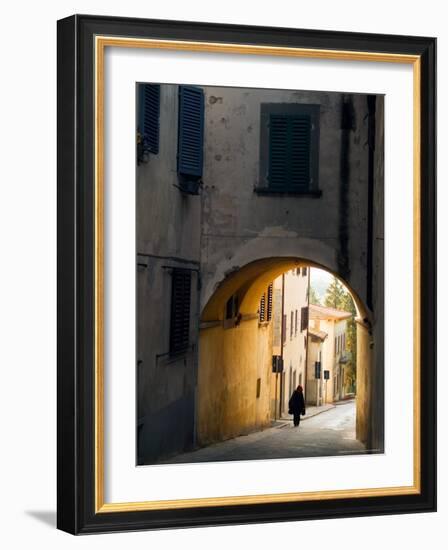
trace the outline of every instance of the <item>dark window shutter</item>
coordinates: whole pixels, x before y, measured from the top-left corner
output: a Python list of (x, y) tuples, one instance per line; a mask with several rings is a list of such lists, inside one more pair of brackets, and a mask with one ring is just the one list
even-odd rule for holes
[(302, 307), (301, 310), (301, 331), (303, 331), (307, 329), (308, 325), (309, 314), (309, 310), (308, 307)]
[(202, 176), (203, 170), (203, 146), (204, 124), (204, 99), (203, 90), (199, 88), (187, 86), (179, 86), (179, 112), (178, 135), (178, 172), (183, 175), (198, 178)]
[(225, 316), (226, 314), (226, 319), (234, 319), (238, 314), (238, 295), (234, 293), (228, 300), (226, 304), (226, 309)]
[(145, 151), (155, 154), (159, 153), (159, 129), (160, 107), (160, 85), (152, 84), (142, 84), (140, 87), (140, 107), (138, 129), (143, 139), (143, 147)]
[(266, 296), (267, 295), (263, 294), (260, 301), (259, 314), (259, 320), (260, 322), (264, 322), (266, 319)]
[(273, 301), (273, 284), (271, 283), (268, 288), (267, 303), (267, 321), (271, 321), (272, 317)]
[(270, 187), (295, 190), (299, 191), (308, 189), (310, 182), (310, 151), (311, 129), (311, 120), (309, 115), (274, 115), (270, 116), (269, 129), (269, 166), (268, 181)]
[(190, 313), (191, 279), (191, 272), (186, 270), (178, 269), (174, 269), (172, 273), (171, 319), (170, 334), (170, 353), (178, 353), (188, 349), (189, 343)]

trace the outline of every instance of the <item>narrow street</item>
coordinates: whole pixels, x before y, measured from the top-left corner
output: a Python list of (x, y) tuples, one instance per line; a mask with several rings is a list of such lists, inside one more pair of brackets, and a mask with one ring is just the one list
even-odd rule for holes
[(355, 400), (350, 402), (338, 404), (333, 408), (310, 418), (303, 417), (300, 426), (296, 428), (288, 421), (262, 431), (239, 437), (215, 444), (192, 452), (181, 454), (164, 461), (162, 463), (204, 462), (221, 461), (304, 457), (327, 456), (353, 454), (360, 454), (365, 452), (364, 446), (355, 438)]

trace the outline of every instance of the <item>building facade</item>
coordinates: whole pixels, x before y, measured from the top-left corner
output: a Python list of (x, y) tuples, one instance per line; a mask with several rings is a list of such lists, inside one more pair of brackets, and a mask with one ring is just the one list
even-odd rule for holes
[(287, 271), (274, 281), (274, 309), (278, 313), (277, 318), (280, 322), (275, 323), (273, 327), (273, 345), (272, 354), (281, 358), (282, 372), (274, 373), (277, 378), (274, 384), (275, 399), (273, 401), (276, 407), (272, 418), (279, 418), (288, 412), (288, 402), (293, 390), (300, 384), (305, 389), (306, 382), (308, 305), (309, 267), (300, 267)]
[[(313, 350), (309, 355), (308, 371), (311, 375), (309, 383), (310, 392), (306, 397), (309, 404), (326, 404), (341, 400), (346, 396), (346, 381), (345, 370), (349, 360), (346, 348), (347, 332), (347, 320), (353, 317), (351, 313), (328, 307), (310, 304), (309, 309), (309, 331), (311, 339), (314, 339)], [(311, 385), (316, 389), (311, 392)]]
[[(353, 292), (358, 310), (359, 371), (357, 429), (360, 440), (379, 449), (382, 445), (383, 346), (382, 219), (383, 97), (299, 91), (145, 84), (137, 86), (137, 295), (138, 463), (149, 463), (159, 458), (265, 426), (270, 422), (272, 407), (272, 356), (273, 322), (260, 322), (260, 300), (281, 274), (311, 265), (321, 266), (342, 278)], [(285, 391), (302, 377), (307, 381), (300, 365), (285, 362)], [(295, 306), (286, 321), (295, 326)], [(285, 351), (294, 347), (294, 339), (286, 341)]]

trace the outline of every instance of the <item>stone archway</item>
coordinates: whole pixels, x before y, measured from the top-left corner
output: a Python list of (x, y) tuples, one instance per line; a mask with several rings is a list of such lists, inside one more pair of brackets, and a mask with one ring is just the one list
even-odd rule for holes
[[(342, 279), (336, 272), (336, 260), (332, 250), (323, 244), (316, 246), (316, 241), (301, 243), (309, 255), (299, 257), (288, 254), (294, 243), (276, 239), (277, 254), (286, 254), (256, 259), (238, 267), (238, 257), (233, 258), (234, 262), (231, 268), (223, 272), (223, 266), (217, 266), (215, 276), (224, 275), (219, 284), (211, 278), (204, 292), (206, 302), (202, 309), (199, 339), (199, 357), (197, 419), (197, 440), (199, 444), (206, 444), (236, 436), (268, 425), (270, 420), (266, 413), (268, 409), (266, 402), (251, 400), (253, 380), (269, 374), (272, 358), (267, 351), (269, 347), (269, 331), (260, 334), (258, 324), (258, 309), (261, 295), (268, 284), (277, 277), (290, 269), (307, 266), (323, 269), (338, 277), (350, 291), (357, 308), (357, 438), (366, 444), (367, 448), (378, 449), (382, 442), (381, 415), (373, 406), (373, 396), (377, 394), (378, 384), (374, 377), (380, 366), (375, 365), (373, 323), (372, 315), (350, 283)], [(237, 296), (238, 306), (237, 325), (230, 327), (226, 321), (226, 305), (232, 296)], [(238, 255), (247, 258), (251, 257), (247, 248)], [(261, 243), (269, 248), (276, 243), (270, 243), (264, 238)], [(320, 262), (308, 258), (319, 258)]]

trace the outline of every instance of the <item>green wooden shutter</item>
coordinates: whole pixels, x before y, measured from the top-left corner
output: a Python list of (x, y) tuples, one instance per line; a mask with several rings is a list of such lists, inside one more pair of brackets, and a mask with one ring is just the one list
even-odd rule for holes
[(269, 125), (269, 166), (268, 177), (269, 187), (295, 191), (303, 191), (309, 189), (310, 179), (310, 155), (311, 121), (309, 115), (271, 114)]
[(143, 149), (147, 152), (158, 154), (159, 150), (159, 129), (160, 107), (160, 85), (154, 84), (142, 84), (140, 87), (140, 96), (139, 100), (140, 104), (139, 113), (138, 129), (143, 139)]
[(204, 98), (203, 89), (190, 86), (179, 86), (179, 112), (178, 135), (178, 172), (183, 175), (195, 178), (201, 177), (203, 172), (203, 149), (204, 127)]
[(171, 319), (170, 334), (170, 353), (178, 353), (187, 350), (189, 345), (190, 313), (191, 289), (191, 272), (183, 269), (174, 269), (172, 273)]

